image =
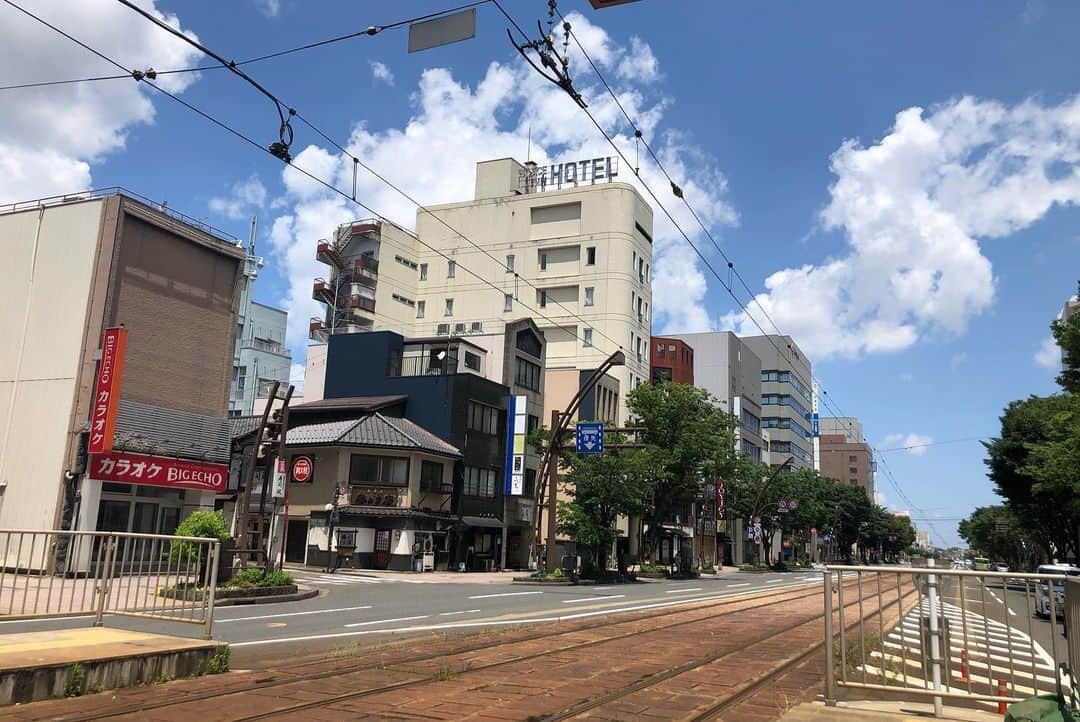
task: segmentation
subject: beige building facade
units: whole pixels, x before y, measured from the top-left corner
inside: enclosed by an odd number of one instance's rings
[[[612,353],[622,348],[627,362],[609,373],[619,386],[609,400],[606,389],[601,404],[615,403],[617,421],[626,419],[625,396],[630,389],[648,381],[652,307],[652,210],[631,184],[616,182],[617,175],[543,186],[528,181],[534,169],[507,158],[477,163],[475,196],[473,200],[429,207],[418,212],[415,237],[392,224],[371,221],[345,225],[318,249],[318,258],[331,266],[330,278],[316,280],[314,295],[328,306],[327,317],[311,321],[312,338],[324,341],[329,334],[385,329],[410,337],[498,335],[506,323],[524,317],[532,318],[546,337],[546,373],[560,376],[550,384],[544,405],[560,409],[579,388],[570,371],[594,370]],[[310,348],[305,398],[320,387],[320,353]]]

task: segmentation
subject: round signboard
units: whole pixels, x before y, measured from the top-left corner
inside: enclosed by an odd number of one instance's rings
[[[311,478],[313,469],[312,463],[310,458],[305,456],[300,456],[293,459],[292,471],[293,481],[300,483],[308,482]]]

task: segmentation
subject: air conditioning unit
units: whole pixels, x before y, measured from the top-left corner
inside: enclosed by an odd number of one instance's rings
[[[466,330],[466,324],[463,322],[459,322],[454,325],[454,333],[457,335],[464,334]]]
[[[437,325],[437,330],[436,335],[450,335],[450,323],[441,323]]]
[[[472,322],[470,325],[470,333],[482,333],[483,329],[482,322]]]

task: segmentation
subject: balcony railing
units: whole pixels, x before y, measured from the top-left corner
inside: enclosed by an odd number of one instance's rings
[[[365,311],[371,313],[375,313],[375,301],[376,300],[362,296],[356,295],[351,298],[350,306],[356,311]]]

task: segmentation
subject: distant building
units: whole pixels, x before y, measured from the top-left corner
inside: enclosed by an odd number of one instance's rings
[[[790,336],[771,335],[746,337],[739,340],[760,359],[761,426],[771,430],[770,457],[772,465],[785,465],[791,468],[813,468],[812,399],[812,364]]]
[[[650,356],[651,378],[653,384],[665,381],[672,381],[683,384],[694,385],[694,349],[685,342],[677,338],[653,336],[650,343]]]
[[[761,436],[762,424],[761,388],[762,365],[759,358],[739,337],[729,331],[686,334],[672,334],[666,337],[684,342],[692,349],[693,377],[696,385],[709,392],[724,411],[732,414],[741,422],[736,431],[736,448],[754,461],[764,462],[769,451]]]
[[[852,417],[842,417],[820,416],[819,421],[819,432],[820,436],[831,435],[842,435],[847,443],[859,443],[864,441],[863,428],[858,418]]]
[[[874,478],[875,464],[870,446],[862,441],[852,442],[845,435],[827,433],[823,431],[819,438],[820,443],[821,475],[842,484],[863,488],[870,499],[874,499]]]
[[[229,410],[229,416],[243,416],[255,413],[256,400],[264,401],[268,399],[274,381],[280,382],[282,394],[289,385],[291,364],[291,352],[284,346],[288,312],[250,300],[241,323],[241,336],[235,352]]]

